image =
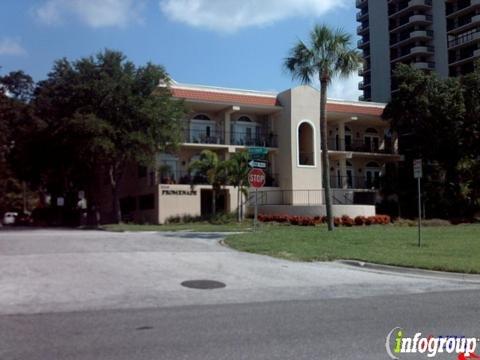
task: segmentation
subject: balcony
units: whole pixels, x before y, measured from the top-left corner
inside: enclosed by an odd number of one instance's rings
[[[453,7],[452,11],[448,13],[447,14],[447,18],[453,18],[461,15],[468,12],[469,11],[474,7],[476,6],[480,6],[480,0],[471,0],[470,3],[470,5],[467,4],[466,6],[457,6]]]
[[[417,14],[411,16],[407,19],[400,21],[396,26],[392,27],[390,31],[392,32],[396,32],[401,30],[406,27],[415,24],[431,24],[433,18],[431,15],[421,14]]]
[[[428,53],[432,53],[434,52],[434,48],[431,46],[415,46],[410,49],[410,54],[419,54]]]
[[[448,29],[448,34],[452,35],[462,33],[468,30],[469,29],[473,28],[480,23],[480,14],[474,14],[470,19],[466,19],[466,20],[460,23],[456,22],[455,26],[449,30]]]
[[[367,0],[366,0],[356,0],[356,7],[359,8],[369,3],[368,2]]]
[[[433,62],[415,62],[410,65],[416,69],[423,70],[431,70],[435,69],[435,63]]]
[[[205,144],[224,145],[226,144],[223,131],[206,129],[191,129],[185,131],[184,136],[184,142],[194,144]]]
[[[362,11],[357,13],[356,16],[356,20],[360,22],[361,21],[368,16],[368,10],[365,11],[365,9],[363,10]]]
[[[225,145],[248,146],[277,147],[277,137],[274,133],[265,134],[259,133],[257,134],[249,132],[228,132],[229,141],[226,141],[224,132],[220,130],[203,130],[191,129],[189,130],[185,130],[184,137],[184,143],[192,144],[215,145]]]
[[[375,190],[380,188],[381,182],[381,178],[377,177],[355,176],[330,176],[330,182],[332,189],[348,189]]]
[[[398,8],[395,12],[392,13],[388,16],[393,17],[398,16],[414,8],[430,8],[432,5],[432,0],[410,0],[407,4],[402,7]]]
[[[357,46],[358,48],[362,48],[370,43],[370,42],[369,38],[365,39],[361,39],[357,41]]]
[[[433,36],[433,31],[431,30],[417,30],[411,32],[409,37],[410,39],[415,38],[432,38]]]
[[[367,153],[390,154],[395,154],[392,144],[388,141],[378,138],[368,138],[361,140],[351,140],[345,141],[345,139],[335,138],[328,138],[328,149],[332,151],[341,151],[356,152]]]
[[[471,31],[465,34],[461,35],[449,40],[448,42],[448,46],[449,50],[456,47],[462,46],[466,44],[468,44],[478,39],[480,39],[480,30],[478,29],[473,30],[475,31]]]

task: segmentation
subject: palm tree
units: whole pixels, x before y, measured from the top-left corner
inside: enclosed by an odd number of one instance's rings
[[[242,210],[242,204],[243,196],[247,194],[246,186],[248,182],[248,175],[249,169],[248,164],[249,160],[249,156],[248,152],[244,151],[234,153],[228,161],[228,177],[229,183],[235,187],[238,187],[237,196],[237,219],[240,223],[243,217]]]
[[[216,215],[216,203],[217,197],[222,187],[226,184],[227,176],[227,163],[219,159],[218,154],[209,150],[203,150],[200,155],[199,159],[192,162],[189,167],[189,171],[197,171],[206,177],[208,182],[212,187],[212,215]]]
[[[330,231],[334,229],[332,210],[332,199],[330,185],[330,172],[327,141],[327,122],[326,115],[327,89],[333,77],[338,76],[344,78],[361,68],[363,61],[360,52],[350,47],[351,43],[351,35],[340,29],[333,30],[325,25],[316,25],[310,34],[309,42],[307,44],[300,40],[291,50],[289,56],[284,61],[284,68],[291,73],[293,79],[298,79],[304,84],[310,84],[314,82],[318,79],[320,83],[320,124],[322,159],[322,173],[325,192],[328,227]]]

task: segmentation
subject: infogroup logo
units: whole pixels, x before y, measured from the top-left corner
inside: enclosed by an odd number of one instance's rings
[[[391,359],[398,360],[404,354],[408,355],[415,354],[422,354],[429,358],[433,358],[442,353],[451,354],[455,354],[457,360],[476,359],[480,359],[474,352],[480,339],[472,337],[468,338],[464,336],[432,336],[434,335],[422,336],[422,332],[416,332],[412,337],[408,337],[402,328],[396,327],[388,333],[385,344],[387,353]]]

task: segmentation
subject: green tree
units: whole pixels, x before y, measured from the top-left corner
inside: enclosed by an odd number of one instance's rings
[[[328,228],[331,232],[334,229],[332,207],[332,199],[330,185],[330,171],[327,140],[327,117],[326,112],[327,94],[327,90],[333,78],[337,76],[342,77],[347,77],[360,68],[363,62],[360,52],[351,47],[351,35],[345,32],[341,29],[333,30],[325,25],[316,25],[310,34],[309,42],[306,43],[300,40],[291,50],[289,55],[284,61],[284,68],[291,73],[293,78],[299,80],[305,84],[309,84],[313,83],[318,79],[320,83],[320,124],[322,159],[322,167],[323,185],[325,190],[325,194]]]
[[[415,186],[411,170],[413,158],[423,158],[425,166],[424,196],[430,215],[443,217],[458,216],[466,209],[460,195],[461,187],[458,175],[458,165],[464,153],[462,129],[464,124],[465,106],[461,82],[456,78],[440,79],[434,74],[430,74],[402,64],[395,69],[394,78],[400,88],[385,109],[383,117],[389,120],[392,128],[399,136],[399,149],[401,154],[405,155],[405,160],[406,171],[400,171],[399,191],[401,199],[407,200],[407,209],[403,213],[414,214]]]
[[[200,155],[199,159],[192,162],[189,166],[189,171],[197,171],[206,177],[208,182],[212,187],[212,214],[216,215],[216,203],[219,192],[220,194],[221,188],[227,183],[227,170],[228,166],[226,161],[219,160],[218,154],[209,150],[203,150]]]
[[[0,77],[0,195],[0,214],[8,210],[21,210],[26,211],[31,208],[35,198],[26,181],[28,179],[24,170],[28,166],[28,161],[22,161],[22,155],[26,142],[36,134],[36,120],[33,116],[29,101],[32,95],[34,84],[33,79],[22,71],[14,71]]]
[[[127,166],[132,164],[153,165],[155,153],[175,148],[180,139],[185,110],[181,102],[172,100],[170,91],[167,86],[159,86],[160,82],[168,84],[170,80],[163,67],[149,63],[144,66],[137,67],[120,52],[106,50],[93,57],[87,57],[73,62],[63,59],[57,61],[47,79],[39,83],[34,100],[37,113],[47,124],[47,130],[51,135],[51,146],[47,147],[52,158],[49,168],[56,170],[62,169],[65,178],[64,183],[69,184],[76,180],[77,186],[84,186],[90,182],[95,169],[102,168],[108,175],[112,196],[112,221],[121,222],[121,213],[119,203],[119,185]]]
[[[230,184],[238,188],[237,197],[237,220],[240,221],[243,219],[243,207],[242,205],[244,196],[249,195],[246,187],[248,184],[248,176],[249,168],[248,163],[250,159],[248,152],[243,151],[234,153],[230,158],[227,163],[228,173],[228,179]]]

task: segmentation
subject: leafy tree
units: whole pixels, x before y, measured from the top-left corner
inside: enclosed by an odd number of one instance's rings
[[[423,158],[425,165],[424,197],[431,216],[451,217],[460,216],[466,209],[465,203],[462,199],[461,193],[462,185],[459,178],[458,167],[461,160],[467,151],[463,145],[465,140],[464,127],[466,111],[464,93],[461,82],[457,78],[440,79],[434,74],[430,74],[402,64],[395,69],[394,76],[400,88],[386,108],[383,115],[384,119],[389,119],[392,129],[399,134],[399,151],[406,157],[405,165],[408,171],[400,171],[399,191],[401,199],[416,199],[415,188],[411,170],[413,158]],[[407,213],[413,214],[414,202],[409,200]]]
[[[243,217],[242,210],[242,202],[243,196],[247,195],[248,176],[249,168],[248,163],[250,159],[248,152],[244,151],[245,152],[237,152],[233,154],[230,158],[227,163],[228,173],[228,177],[229,183],[235,187],[238,187],[237,198],[237,220],[241,221]]]
[[[30,76],[21,71],[14,71],[0,77],[0,195],[0,214],[8,210],[27,210],[34,200],[34,195],[27,186],[26,180],[28,180],[23,170],[28,165],[28,161],[22,161],[21,156],[24,148],[24,144],[35,134],[37,122],[33,116],[29,102],[33,91],[34,83]]]
[[[322,165],[323,185],[325,190],[326,206],[328,225],[330,231],[334,230],[332,207],[332,200],[330,184],[330,170],[328,152],[327,138],[328,134],[327,129],[326,107],[327,99],[327,91],[332,79],[337,76],[343,77],[347,77],[360,68],[363,61],[360,52],[350,47],[352,39],[350,34],[346,33],[341,29],[333,30],[325,25],[316,25],[310,34],[309,42],[307,44],[300,40],[291,50],[289,55],[284,62],[284,67],[291,73],[293,78],[299,80],[305,84],[310,84],[319,79],[320,85],[320,124],[322,159]]]
[[[208,182],[212,187],[212,214],[216,215],[216,203],[218,195],[220,192],[222,187],[226,184],[228,175],[227,174],[228,163],[219,159],[218,154],[210,150],[203,150],[200,155],[199,159],[192,162],[189,167],[189,171],[197,171],[206,176]]]
[[[119,186],[127,166],[133,164],[152,165],[156,153],[175,147],[180,139],[184,110],[183,103],[172,100],[168,87],[158,87],[160,82],[169,83],[169,77],[163,67],[149,63],[144,66],[137,67],[120,52],[106,50],[96,55],[71,62],[66,59],[58,60],[46,80],[39,83],[35,95],[34,101],[37,114],[47,123],[46,130],[51,140],[45,150],[52,157],[47,167],[55,173],[61,172],[63,187],[72,186],[78,188],[86,186],[91,197],[92,180],[95,169],[102,168],[108,175],[112,196],[112,219],[117,222],[121,221],[121,213],[119,203]]]

